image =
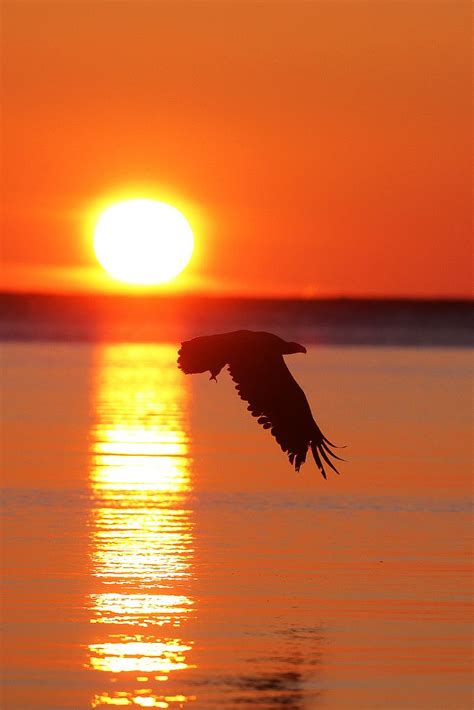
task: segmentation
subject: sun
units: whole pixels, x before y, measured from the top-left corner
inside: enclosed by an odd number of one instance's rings
[[[189,223],[181,212],[169,204],[149,199],[131,199],[114,204],[106,209],[98,219],[94,232],[94,251],[101,266],[114,278],[125,283],[140,285],[154,285],[168,282],[180,273],[186,266],[191,258],[194,246],[193,234]]]

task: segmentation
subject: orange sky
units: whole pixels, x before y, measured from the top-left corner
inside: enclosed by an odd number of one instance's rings
[[[197,245],[194,259],[174,287],[204,291],[286,295],[366,295],[465,296],[470,290],[470,2],[368,0],[364,1],[206,1],[53,2],[8,0],[3,2],[3,227],[3,289],[61,291],[122,288],[98,271],[92,249],[91,223],[97,207],[122,196],[155,197],[181,206],[193,224]]]

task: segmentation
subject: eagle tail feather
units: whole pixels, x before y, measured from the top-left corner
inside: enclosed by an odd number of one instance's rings
[[[211,379],[215,379],[225,364],[225,360],[219,350],[212,346],[208,336],[202,336],[189,341],[183,342],[178,353],[178,367],[186,374],[192,374],[201,373],[209,370],[211,374]]]

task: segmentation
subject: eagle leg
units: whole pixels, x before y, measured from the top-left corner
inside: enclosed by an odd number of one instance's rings
[[[218,366],[210,368],[209,369],[209,370],[211,374],[209,379],[214,381],[217,382],[217,375],[221,372],[222,366]]]

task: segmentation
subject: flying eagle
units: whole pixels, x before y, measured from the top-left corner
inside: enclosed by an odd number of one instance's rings
[[[182,343],[178,356],[178,367],[186,374],[200,373],[210,370],[211,378],[217,381],[217,376],[226,364],[241,399],[248,403],[248,410],[265,429],[269,429],[283,451],[287,453],[290,462],[298,472],[301,464],[305,462],[309,446],[322,476],[326,479],[325,464],[338,473],[330,458],[341,460],[329,447],[334,445],[324,436],[313,418],[306,396],[289,371],[283,358],[284,354],[306,353],[306,348],[296,342],[287,342],[272,333],[242,330],[233,332],[198,337]]]

